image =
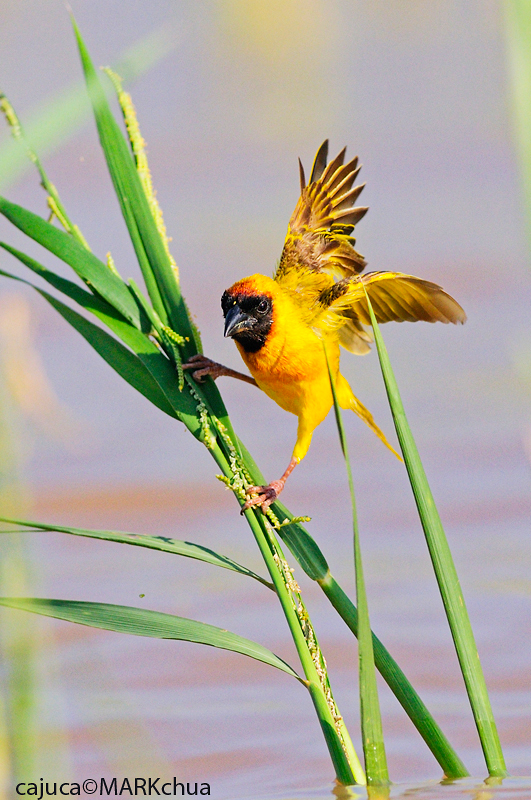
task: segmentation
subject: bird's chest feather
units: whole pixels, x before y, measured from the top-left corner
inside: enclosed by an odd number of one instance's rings
[[[290,314],[289,316],[279,315],[275,318],[265,344],[255,353],[246,353],[242,346],[238,345],[242,358],[261,389],[284,409],[299,416],[310,402],[318,413],[323,405],[321,415],[327,413],[332,401],[325,355],[321,338],[296,315]],[[337,341],[328,345],[329,356],[332,361],[332,370],[336,373],[339,365],[339,349]]]

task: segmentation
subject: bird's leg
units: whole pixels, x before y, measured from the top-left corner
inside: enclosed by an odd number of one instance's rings
[[[272,482],[266,486],[251,486],[246,489],[246,495],[256,495],[248,499],[242,507],[241,512],[242,513],[249,508],[256,505],[261,505],[263,512],[276,500],[283,489],[286,481],[300,460],[299,458],[293,456],[286,470],[280,479]]]
[[[257,386],[256,381],[252,377],[231,369],[211,360],[203,355],[198,354],[191,357],[187,362],[182,365],[184,370],[193,370],[192,375],[195,381],[202,382],[208,375],[214,380],[220,377],[225,376],[236,378],[251,384]]]

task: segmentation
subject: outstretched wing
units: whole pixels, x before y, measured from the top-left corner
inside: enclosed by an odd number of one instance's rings
[[[437,284],[407,274],[392,272],[372,272],[362,276],[361,281],[365,288],[370,299],[377,321],[382,323],[390,321],[421,321],[463,324],[466,320],[466,315],[460,304]],[[356,301],[355,310],[362,323],[371,324],[367,301],[363,291],[360,286],[356,293],[360,296]]]
[[[315,325],[324,331],[338,329],[339,341],[345,348],[356,353],[367,352],[370,338],[362,326],[371,323],[365,289],[369,297],[378,323],[393,321],[421,321],[463,324],[466,320],[466,314],[457,301],[436,284],[406,274],[394,272],[372,272],[353,280],[344,279],[322,291],[319,297],[319,311],[314,321]]]
[[[355,240],[351,235],[357,222],[366,214],[367,208],[354,205],[365,185],[353,186],[360,169],[357,157],[344,165],[346,147],[327,166],[328,144],[326,139],[317,152],[308,185],[300,162],[301,195],[291,218],[281,258],[275,278],[304,311],[307,323],[324,334],[335,331],[342,346],[356,354],[364,354],[370,351],[371,334],[362,327],[371,323],[365,290],[368,294],[378,322],[423,320],[429,322],[464,323],[467,317],[460,305],[438,285],[412,276],[394,272],[374,272],[361,276],[367,262],[355,249]]]
[[[288,230],[281,258],[274,280],[291,283],[290,278],[296,281],[296,273],[301,271],[324,272],[338,278],[350,277],[361,272],[366,265],[364,258],[354,249],[355,239],[351,235],[354,227],[367,211],[367,207],[355,207],[355,203],[365,185],[352,186],[360,170],[357,157],[344,165],[346,147],[327,166],[328,143],[327,139],[317,151],[308,186],[306,185],[303,167],[299,159],[301,190],[301,195],[289,223]]]

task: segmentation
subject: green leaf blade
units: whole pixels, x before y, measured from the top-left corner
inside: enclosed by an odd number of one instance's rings
[[[153,306],[163,322],[186,339],[181,352],[183,361],[196,353],[200,345],[186,305],[139,178],[131,152],[113,115],[95,69],[74,19],[73,24],[88,91],[92,103],[100,140],[111,177]],[[232,426],[220,394],[213,381],[209,378],[198,392],[206,399],[209,408],[234,437]]]
[[[468,771],[424,703],[399,666],[376,635],[372,633],[375,665],[443,770],[445,776],[452,779],[469,776]],[[331,574],[325,581],[320,582],[321,587],[327,597],[354,635],[358,637],[358,610]]]
[[[180,640],[202,644],[242,654],[274,667],[300,680],[299,676],[288,664],[262,645],[230,632],[208,624],[165,613],[125,606],[101,603],[52,599],[1,597],[0,605],[105,630],[153,638]]]
[[[25,280],[23,282],[35,289],[81,334],[112,368],[155,405],[170,416],[180,419],[197,438],[201,438],[201,428],[197,416],[196,403],[187,391],[179,391],[176,374],[169,361],[149,338],[119,315],[105,300],[88,292],[76,284],[48,270],[33,259],[16,249],[0,243],[2,247],[19,259],[34,272],[99,319],[126,344],[125,348],[112,337],[52,296]],[[24,280],[1,269],[0,274],[15,280]]]
[[[490,775],[502,777],[507,774],[504,758],[473,633],[454,562],[426,475],[405,412],[386,348],[369,299],[366,292],[368,306],[383,377],[400,445],[443,602],[485,758]]]
[[[32,212],[7,200],[0,196],[0,212],[21,231],[66,263],[102,297],[137,328],[142,328],[142,323],[139,308],[124,282],[95,256],[81,245],[71,236]]]
[[[0,275],[26,284],[30,286],[52,305],[65,320],[71,324],[113,369],[132,386],[163,411],[174,418],[178,416],[158,386],[137,356],[100,328],[74,311],[59,300],[45,291],[38,288],[30,282],[0,269]],[[90,305],[99,299],[93,297],[89,293],[85,293],[90,300]],[[74,295],[78,296],[82,289],[72,284],[75,289]]]
[[[24,528],[33,528],[47,532],[58,532],[78,536],[132,545],[183,556],[223,568],[228,569],[253,578],[273,590],[272,584],[252,571],[230,558],[219,554],[209,548],[189,542],[166,537],[131,533],[116,531],[85,529],[47,524],[38,522],[0,517],[0,522],[18,525]]]
[[[99,136],[112,180],[154,308],[164,321],[169,322],[175,330],[188,336],[192,333],[187,314],[183,312],[182,297],[169,260],[141,184],[131,153],[111,110],[95,69],[74,19],[73,24],[88,91],[92,104]],[[183,325],[188,329],[184,332]]]

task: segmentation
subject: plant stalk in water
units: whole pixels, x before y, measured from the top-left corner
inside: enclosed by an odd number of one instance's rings
[[[505,776],[507,772],[487,689],[473,633],[454,562],[426,475],[408,422],[386,348],[367,293],[365,293],[369,310],[382,373],[400,445],[443,602],[488,770],[491,776]]]
[[[360,711],[362,736],[367,782],[369,786],[387,786],[389,779],[378,694],[372,637],[362,562],[354,485],[345,432],[341,412],[337,398],[334,378],[331,371],[326,346],[323,344],[328,370],[340,443],[346,467],[352,508],[354,557],[357,608],[358,612],[358,652]]]

